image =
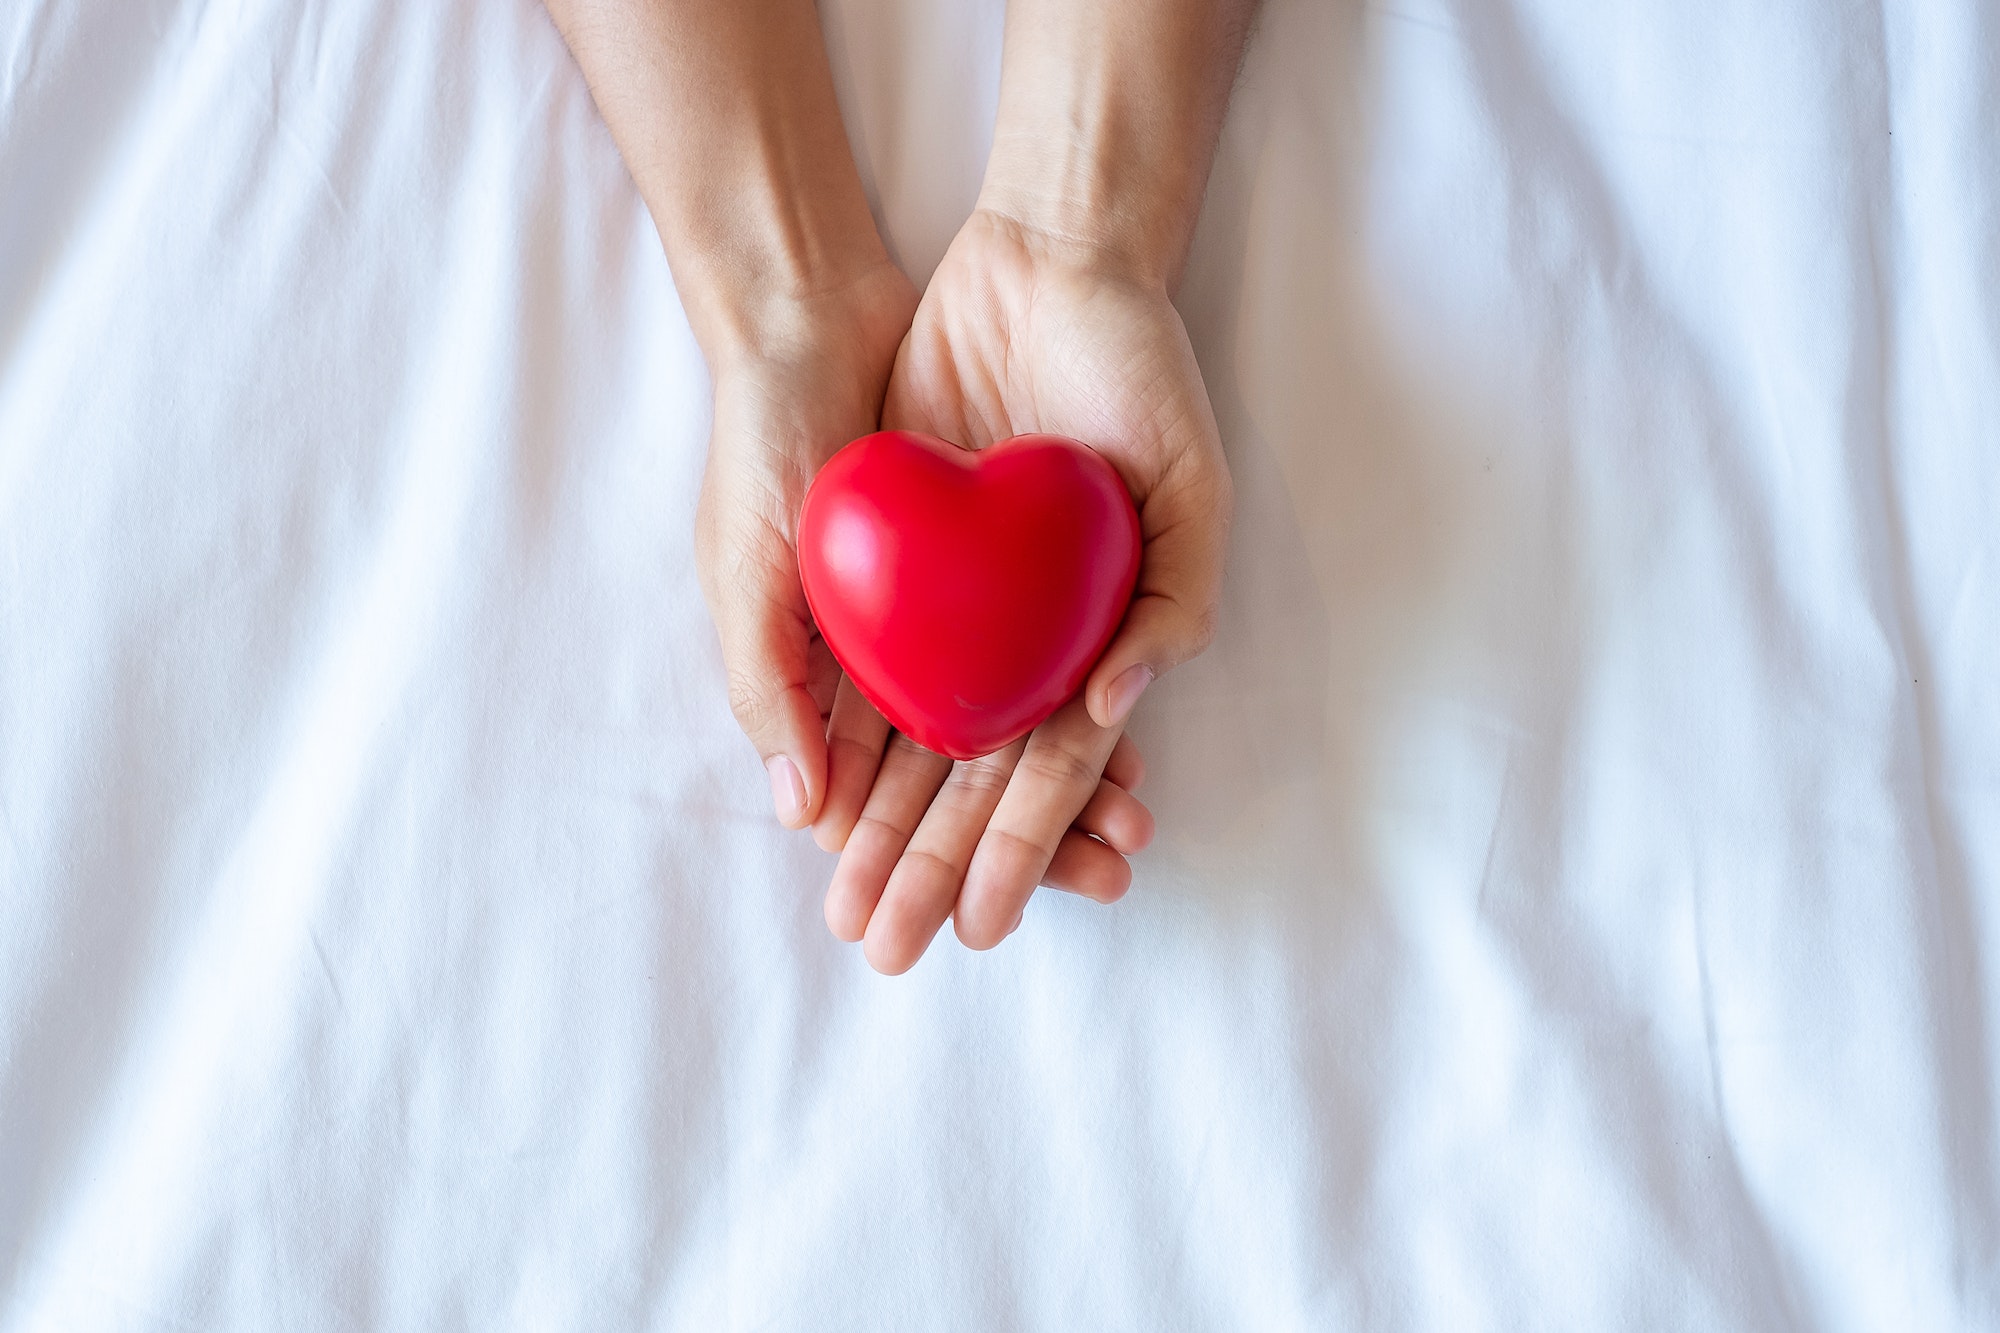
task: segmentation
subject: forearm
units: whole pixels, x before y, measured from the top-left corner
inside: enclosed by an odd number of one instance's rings
[[[813,0],[546,0],[547,7],[573,53],[655,222],[694,331],[712,360],[754,341],[776,308],[834,293],[889,263],[867,206],[842,126]]]
[[[1172,288],[1185,262],[1222,120],[1257,0],[1009,0],[1000,104],[981,206],[1042,232],[1105,254]]]

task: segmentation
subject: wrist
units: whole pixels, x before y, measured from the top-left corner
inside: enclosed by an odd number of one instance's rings
[[[1171,275],[1130,241],[1102,226],[1101,213],[1070,221],[1009,200],[1004,204],[984,195],[955,238],[950,258],[975,271],[1002,274],[1014,291],[1031,291],[1046,283],[1109,282],[1127,290],[1171,300]]]
[[[1191,232],[1126,190],[1095,152],[1078,145],[1054,154],[1033,152],[1024,142],[1018,149],[997,138],[974,214],[1010,230],[1040,256],[1076,267],[1113,272],[1146,286],[1170,290],[1177,284]]]
[[[873,428],[879,418],[883,395],[901,344],[915,313],[919,296],[906,275],[885,259],[880,267],[840,284],[803,293],[768,290],[759,298],[740,291],[733,297],[729,319],[712,323],[703,350],[718,399],[746,392],[768,405],[787,402],[820,420],[840,420],[846,433],[831,442],[833,448]]]
[[[796,327],[802,312],[864,298],[887,280],[901,280],[879,235],[837,122],[829,126],[801,113],[755,118],[727,149],[686,156],[669,170],[646,172],[639,182],[669,260],[677,291],[697,340],[712,362],[748,356]]]
[[[1186,261],[1246,21],[1244,0],[1189,5],[1179,0],[1125,0],[1113,7],[1073,5],[1067,0],[1013,0],[1009,7],[1000,101],[980,207],[1014,221],[1027,231],[1172,291]]]
[[[916,298],[907,279],[889,258],[869,220],[864,236],[819,232],[810,236],[737,232],[726,245],[677,247],[683,255],[694,249],[697,258],[672,263],[676,286],[695,337],[713,367],[721,369],[748,361],[791,358],[845,323],[871,330],[899,307],[904,328]]]
[[[1183,265],[1205,183],[1206,155],[1184,149],[1185,132],[1168,120],[1153,119],[1131,104],[1132,90],[1098,60],[1080,59],[1059,70],[1044,65],[1016,68],[1003,93],[991,151],[978,202],[979,210],[1009,220],[1046,246],[1095,267],[1113,269],[1151,285],[1173,288]]]

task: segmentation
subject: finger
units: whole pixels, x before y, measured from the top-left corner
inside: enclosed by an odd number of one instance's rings
[[[922,816],[948,773],[952,763],[897,734],[891,738],[865,805],[843,849],[827,893],[824,909],[828,927],[837,938],[851,943],[864,939],[871,917],[894,868]]]
[[[1135,596],[1119,630],[1087,681],[1084,693],[1093,719],[1102,727],[1122,727],[1150,681],[1205,649],[1213,638],[1233,495],[1218,446],[1184,453],[1146,498],[1140,515],[1145,545]]]
[[[956,932],[969,948],[989,948],[1002,940],[1047,869],[1061,839],[1094,794],[1117,733],[1094,725],[1080,701],[1072,701],[1030,735],[1027,745],[976,848],[963,885],[955,915]]]
[[[743,502],[722,478],[721,455],[713,446],[697,513],[697,571],[718,632],[727,675],[732,713],[764,762],[771,785],[774,808],[781,824],[801,828],[815,815],[825,780],[825,716],[814,694],[813,627],[798,574],[795,554],[781,530],[769,521],[744,522],[744,514],[757,506]]]
[[[824,723],[830,714],[839,683],[844,677],[837,661],[833,656],[830,648],[815,630],[808,640],[807,669],[807,688]]]
[[[864,947],[871,965],[884,974],[899,974],[915,964],[954,909],[968,865],[1026,745],[1018,742],[997,753],[955,765],[902,853],[868,924]]]
[[[1138,748],[1127,733],[1121,733],[1105,766],[1105,777],[1129,792],[1136,793],[1144,780],[1146,768]]]
[[[1105,903],[1115,902],[1123,896],[1131,885],[1132,873],[1128,860],[1112,848],[1074,829],[1063,836],[1043,878],[1047,886]]]
[[[747,606],[729,606],[718,612],[717,621],[728,678],[730,706],[740,726],[763,759],[771,784],[774,809],[780,822],[790,828],[804,828],[816,815],[826,780],[825,719],[811,692],[808,649],[810,623],[791,609],[759,600]]]
[[[1155,821],[1146,806],[1121,786],[1107,779],[1100,782],[1096,791],[1074,822],[1075,829],[1095,837],[1126,857],[1135,854],[1150,844],[1155,832]]]
[[[844,848],[865,804],[881,764],[890,729],[889,724],[845,676],[837,686],[827,726],[828,775],[826,793],[813,826],[814,839],[823,850],[838,852]]]

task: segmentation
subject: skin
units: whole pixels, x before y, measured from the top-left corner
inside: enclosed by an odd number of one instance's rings
[[[715,386],[714,422],[698,518],[698,569],[723,647],[734,714],[768,767],[778,819],[841,855],[825,902],[828,926],[886,974],[912,967],[948,919],[965,945],[989,949],[1014,930],[1038,884],[1114,902],[1131,884],[1129,858],[1152,839],[1153,819],[1134,795],[1145,769],[1123,726],[1146,683],[1205,648],[1212,636],[1231,506],[1230,483],[1209,401],[1173,299],[1255,0],[1010,0],[995,141],[978,204],[920,299],[875,232],[843,132],[811,0],[547,0],[653,217]],[[1014,434],[1046,430],[1087,440],[1117,466],[1138,503],[1146,549],[1133,607],[1081,694],[1023,740],[989,757],[955,764],[898,736],[840,675],[813,629],[797,573],[796,520],[810,478],[836,448],[878,427],[919,429],[977,448]]]

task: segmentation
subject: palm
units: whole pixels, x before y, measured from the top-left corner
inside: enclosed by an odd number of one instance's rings
[[[1208,403],[1181,321],[1164,291],[1099,265],[1067,262],[1005,219],[976,214],[934,275],[891,376],[882,412],[884,427],[919,430],[977,448],[1018,433],[1051,432],[1086,440],[1114,463],[1139,503],[1146,555],[1127,628],[1195,616],[1212,603],[1229,488]],[[829,804],[834,844],[846,844],[827,902],[828,923],[844,938],[865,939],[871,961],[891,972],[910,966],[949,915],[967,944],[988,948],[1014,928],[1028,893],[1041,881],[1107,901],[1122,894],[1131,874],[1123,858],[1149,840],[1152,820],[1129,792],[1142,775],[1138,758],[1106,704],[1108,683],[1094,678],[1089,689],[1025,739],[990,757],[955,766],[900,739],[850,690],[834,708]],[[1200,623],[1181,638],[1206,636]]]
[[[974,219],[935,274],[898,361],[883,409],[884,427],[923,430],[977,448],[1011,435],[1041,431],[1084,439],[1113,460],[1143,503],[1176,460],[1172,455],[1197,444],[1208,405],[1179,317],[1163,293],[1108,275],[1040,263],[1033,243],[1003,221]]]

